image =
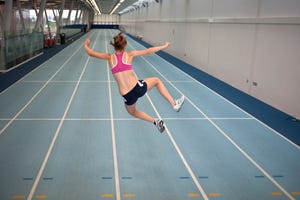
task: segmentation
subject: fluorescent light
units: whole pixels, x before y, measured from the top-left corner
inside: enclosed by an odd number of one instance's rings
[[[101,13],[95,1],[96,0],[87,0],[87,1],[93,9],[96,14],[101,14]]]
[[[119,12],[119,14],[123,14],[133,11],[138,9],[136,8],[139,8],[143,6],[145,7],[148,4],[155,1],[156,0],[139,0],[137,1],[133,4],[131,5]],[[120,0],[122,1],[124,0]]]
[[[118,4],[116,4],[116,5],[110,13],[111,16],[114,12],[125,0],[120,0]]]

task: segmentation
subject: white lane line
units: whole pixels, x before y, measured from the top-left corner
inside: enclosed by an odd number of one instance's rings
[[[215,123],[213,122],[211,118],[210,118],[199,108],[187,97],[186,96],[186,100],[188,100],[195,108],[197,110],[217,129],[224,137],[232,143],[232,145],[236,147],[252,164],[257,168],[279,189],[290,199],[292,200],[296,200],[295,199],[290,193],[286,191],[286,189],[279,184],[270,174],[266,171],[249,155],[232,139]],[[144,60],[158,73],[165,79],[168,80],[164,75],[155,68],[155,66],[143,57]],[[183,94],[173,83],[169,82],[169,84],[181,94]]]
[[[72,80],[67,81],[59,80],[53,80],[49,82],[54,83],[75,83],[78,81]],[[108,81],[96,81],[98,80],[92,81],[84,80],[80,82],[83,83],[108,83]],[[22,83],[44,83],[48,81],[32,81],[28,80],[30,81],[22,81]],[[116,81],[111,81],[114,82]]]
[[[80,46],[61,66],[49,79],[36,93],[26,104],[27,105],[24,105],[22,109],[20,109],[18,113],[1,129],[0,134],[1,135],[11,124],[31,103],[44,89],[51,81],[61,70],[73,57],[82,47]]]
[[[289,143],[293,146],[298,149],[300,149],[300,146],[295,143],[277,131],[271,127],[255,117],[235,104],[224,97],[218,93],[202,83],[198,81],[185,72],[176,67],[172,64],[166,60],[162,58],[161,58],[163,61],[171,65],[172,66],[180,72],[188,76],[196,82],[209,90],[221,98],[235,107],[244,113],[251,117],[256,121],[258,122],[265,127]],[[158,56],[157,54],[156,56]]]
[[[195,117],[189,117],[191,118],[185,117],[179,117],[171,118],[165,117],[164,120],[209,120],[207,119],[216,120],[253,120],[253,118],[213,118]],[[14,120],[17,121],[59,121],[62,119],[60,118],[18,118]],[[107,121],[111,119],[112,118],[65,118],[65,121]],[[131,121],[138,120],[140,119],[134,118],[114,118],[114,121]],[[11,118],[0,118],[0,121],[7,121],[11,120]]]
[[[29,194],[27,198],[27,200],[32,200],[34,194],[39,183],[41,177],[43,173],[49,158],[53,149],[55,143],[59,135],[60,131],[65,119],[70,107],[72,102],[74,98],[78,88],[81,80],[86,69],[88,63],[90,59],[90,57],[88,57],[76,85],[70,98],[64,113],[62,118],[61,119],[54,136],[48,150],[41,166],[36,177],[32,187]],[[79,49],[80,49],[84,48],[80,45]]]
[[[280,137],[289,143],[293,146],[298,149],[300,149],[300,146],[295,143],[277,131],[271,127],[255,117],[235,104],[224,97],[218,93],[202,83],[197,80],[190,75],[176,67],[173,64],[157,55],[154,56],[158,56],[163,62],[165,62],[173,67],[173,68],[181,73],[182,73],[189,77],[197,83],[211,91],[213,93],[221,98],[238,109],[242,112],[253,118],[253,119],[261,124]],[[134,41],[134,43],[144,48],[145,48],[144,46]],[[130,37],[131,41],[133,41],[132,39],[131,39]],[[173,80],[172,82],[174,82]]]
[[[171,133],[168,128],[166,124],[165,125],[165,130],[173,145],[177,153],[181,159],[184,165],[192,178],[192,179],[202,196],[204,200],[208,200],[209,199],[207,195],[197,178],[197,177],[186,160],[180,149],[177,144]],[[157,116],[161,119],[161,116],[154,105],[148,93],[146,93],[146,95],[155,112]]]
[[[197,178],[197,177],[188,163],[181,151],[171,133],[168,128],[166,124],[165,125],[165,130],[175,149],[177,153],[181,159],[185,167],[192,178],[193,181],[196,186],[201,194],[204,200],[209,200],[209,199],[207,195]],[[148,99],[158,118],[162,119],[161,116],[153,103],[148,93],[146,93],[147,99]],[[129,45],[133,48],[133,47],[130,43]],[[166,78],[165,80],[167,80]],[[144,60],[144,57],[143,58]]]
[[[31,71],[24,76],[20,79],[1,92],[0,93],[1,94],[5,93],[8,90],[15,85],[21,82],[31,82],[29,81],[23,81],[26,77],[30,75],[34,72],[39,69],[44,65],[45,65],[49,62],[53,60],[57,57],[65,52],[67,48],[65,48],[47,60]],[[76,43],[77,41],[73,43],[69,46],[67,47],[71,47],[72,45],[76,47]],[[48,82],[46,81],[41,81],[44,82]],[[72,54],[71,57],[73,56]]]
[[[115,182],[116,196],[116,200],[121,200],[120,189],[119,175],[118,166],[117,154],[116,145],[116,141],[114,124],[113,109],[112,101],[112,97],[110,79],[110,69],[108,63],[109,62],[106,62],[107,72],[108,82],[109,82],[108,86],[110,103],[110,118],[112,134],[112,145],[114,166]],[[105,31],[105,42],[106,52],[108,52],[107,43],[107,31]]]

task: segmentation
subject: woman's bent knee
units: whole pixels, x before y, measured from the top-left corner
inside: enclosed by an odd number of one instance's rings
[[[131,107],[126,105],[126,109],[127,111],[130,115],[135,116],[136,110],[134,107]]]
[[[136,114],[135,110],[127,110],[130,115],[135,116],[135,112]]]

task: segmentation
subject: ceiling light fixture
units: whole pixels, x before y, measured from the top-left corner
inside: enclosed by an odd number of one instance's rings
[[[113,9],[110,13],[111,16],[115,11],[125,0],[120,0]]]
[[[125,14],[129,12],[131,12],[137,10],[142,7],[148,7],[149,4],[154,2],[158,2],[161,0],[139,0],[137,1],[133,4],[127,7],[118,13],[121,15]]]
[[[96,15],[102,14],[101,13],[95,1],[96,0],[87,0],[88,4],[92,7]]]

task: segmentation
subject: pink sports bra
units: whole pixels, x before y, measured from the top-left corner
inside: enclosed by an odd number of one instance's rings
[[[114,54],[114,55],[116,58],[116,64],[111,68],[112,74],[118,73],[121,72],[128,70],[132,70],[132,65],[130,64],[123,63],[123,58],[124,52],[120,54]]]

